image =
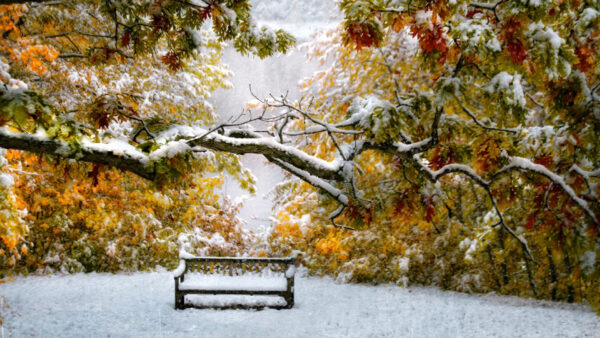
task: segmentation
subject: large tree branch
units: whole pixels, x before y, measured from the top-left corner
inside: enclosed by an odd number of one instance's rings
[[[245,154],[250,153],[261,154],[267,157],[283,161],[322,179],[343,181],[343,177],[341,171],[341,163],[335,161],[329,162],[307,154],[291,145],[286,145],[279,143],[273,138],[236,138],[216,133],[211,133],[203,137],[191,138],[187,143],[192,147],[201,146],[212,150],[228,152],[238,154]]]
[[[149,159],[147,155],[134,149],[125,142],[118,148],[116,141],[112,145],[99,143],[94,143],[86,141],[82,142],[80,149],[61,140],[48,138],[47,136],[43,135],[12,132],[6,126],[0,129],[0,147],[10,149],[15,149],[28,151],[33,153],[54,155],[66,158],[76,159],[80,161],[99,163],[125,170],[133,173],[144,178],[152,180],[155,175],[153,167],[148,166]]]
[[[229,132],[231,136],[219,134],[215,132],[206,134],[206,130],[197,128],[183,136],[177,131],[167,131],[168,137],[158,135],[158,139],[164,146],[149,154],[140,151],[126,142],[110,139],[105,143],[92,142],[84,139],[79,145],[71,144],[58,139],[51,139],[42,133],[38,134],[18,133],[3,127],[0,131],[0,148],[15,149],[76,159],[82,161],[100,163],[126,170],[148,179],[155,179],[152,163],[173,153],[168,147],[181,147],[181,144],[168,144],[171,140],[179,139],[191,148],[201,147],[213,150],[239,154],[255,153],[287,163],[316,177],[327,180],[344,181],[341,162],[335,161],[329,162],[307,154],[291,145],[285,145],[278,143],[273,139],[264,137],[258,138],[256,134],[242,130]]]

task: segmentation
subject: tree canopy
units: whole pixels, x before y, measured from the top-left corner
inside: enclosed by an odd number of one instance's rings
[[[278,231],[283,243],[297,243],[309,256],[308,264],[315,270],[337,275],[341,280],[415,282],[468,291],[488,290],[555,299],[586,299],[597,304],[598,248],[598,131],[600,78],[598,60],[599,11],[597,2],[536,2],[502,1],[493,3],[463,2],[341,1],[340,6],[346,16],[342,27],[319,38],[309,48],[308,53],[328,66],[304,83],[307,99],[301,109],[306,114],[291,124],[295,129],[291,134],[306,137],[297,144],[310,154],[339,163],[345,178],[338,187],[342,194],[329,193],[338,202],[328,208],[334,212],[326,216],[315,213],[325,200],[306,185],[294,181],[280,188]],[[341,231],[327,226],[327,216],[334,216],[340,225],[361,231]]]
[[[281,195],[275,244],[288,251],[290,245],[305,249],[311,267],[352,280],[418,281],[461,290],[500,290],[512,293],[599,303],[599,176],[600,67],[599,63],[600,5],[597,1],[454,1],[345,0],[338,2],[345,19],[340,28],[313,42],[308,53],[332,64],[305,83],[305,99],[292,103],[283,95],[257,100],[252,109],[226,123],[212,124],[211,108],[198,91],[220,72],[209,64],[214,46],[230,40],[238,51],[262,57],[287,50],[294,39],[285,32],[257,28],[251,21],[248,1],[87,1],[72,2],[52,1],[2,1],[2,87],[0,94],[0,146],[120,168],[155,182],[185,182],[186,173],[205,166],[222,152],[236,154],[259,153],[297,178],[277,187]],[[213,34],[202,33],[202,24],[212,24]],[[242,181],[251,181],[250,175],[238,169]],[[129,123],[129,129],[114,126]]]

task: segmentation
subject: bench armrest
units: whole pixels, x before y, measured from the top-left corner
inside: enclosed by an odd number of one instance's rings
[[[294,276],[296,272],[296,268],[295,264],[289,264],[285,272],[285,277],[289,279],[290,278],[294,277]]]
[[[178,267],[173,271],[173,277],[177,279],[178,278],[182,276],[185,273],[186,269],[186,262],[184,259],[180,259]]]

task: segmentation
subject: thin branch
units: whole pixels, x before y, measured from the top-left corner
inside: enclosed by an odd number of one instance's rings
[[[466,165],[458,164],[449,164],[436,171],[432,171],[420,161],[416,154],[412,158],[413,163],[415,163],[419,171],[425,174],[428,179],[433,183],[438,182],[440,178],[451,173],[458,173],[466,176],[483,188],[486,192],[499,219],[498,224],[502,226],[506,231],[520,243],[524,250],[531,259],[533,261],[535,261],[526,240],[517,234],[506,222],[503,215],[498,206],[495,198],[492,193],[491,186],[492,182],[485,181],[483,178],[476,174],[474,170]]]
[[[551,171],[544,166],[539,164],[536,164],[529,160],[521,157],[509,157],[509,164],[501,169],[499,171],[492,175],[492,180],[505,173],[513,170],[517,170],[535,173],[547,178],[552,182],[560,187],[570,198],[574,202],[586,213],[595,224],[598,224],[598,220],[596,216],[589,207],[587,202],[578,196],[572,188],[566,183],[562,177]]]
[[[135,116],[129,115],[119,112],[119,114],[129,119],[134,120],[140,123],[142,127],[134,136],[132,140],[137,143],[136,137],[143,131],[151,138],[154,140],[156,137],[148,128],[146,124],[144,119]]]
[[[498,131],[502,132],[506,132],[510,133],[517,134],[517,130],[515,129],[506,129],[502,128],[490,127],[486,126],[479,121],[474,114],[474,113],[469,110],[466,106],[462,105],[461,104],[462,109],[474,122],[476,124],[482,128],[486,130]]]
[[[306,172],[289,164],[278,159],[272,158],[267,156],[267,159],[271,162],[275,164],[311,185],[320,189],[339,202],[340,206],[328,216],[330,220],[335,227],[351,230],[355,230],[356,229],[336,223],[335,219],[341,215],[346,208],[349,202],[348,197],[343,194],[341,190],[334,187],[325,181],[313,176]]]
[[[595,191],[592,190],[591,185],[590,178],[593,177],[600,177],[600,169],[598,169],[591,171],[587,171],[582,169],[582,168],[575,164],[573,164],[569,171],[577,173],[579,175],[585,180],[586,186],[588,190],[588,194],[595,196]]]
[[[387,69],[390,76],[394,83],[395,89],[394,94],[397,104],[400,105],[401,101],[399,97],[400,90],[400,86],[398,81],[397,80],[393,75],[394,73],[391,67],[391,66],[387,60],[387,58],[381,48],[377,49],[382,56],[384,65]]]
[[[541,104],[534,99],[532,95],[527,92],[525,92],[525,94],[530,100],[530,101],[540,108],[544,108],[544,105]]]
[[[72,53],[70,54],[61,54],[57,57],[62,58],[86,58],[88,57],[82,54],[76,54]]]
[[[357,230],[348,226],[336,223],[335,220],[338,217],[343,213],[347,206],[346,206],[342,204],[340,206],[329,215],[328,216],[333,226],[336,227],[348,230]]]

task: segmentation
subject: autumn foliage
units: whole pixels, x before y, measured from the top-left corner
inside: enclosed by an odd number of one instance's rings
[[[128,11],[134,8],[103,8],[103,2],[91,1],[72,6],[18,5],[0,5],[0,85],[0,127],[15,131],[43,131],[52,137],[78,143],[81,137],[92,141],[105,135],[122,139],[133,138],[133,146],[146,143],[149,148],[154,134],[174,123],[210,123],[215,117],[212,106],[205,99],[212,90],[228,86],[225,78],[231,74],[219,61],[223,45],[214,34],[198,31],[194,37],[173,25],[182,25],[181,18],[167,17],[166,2],[154,1],[155,27],[151,30],[121,22],[114,36],[107,38],[104,30],[113,10]],[[219,196],[218,190],[224,180],[222,170],[252,191],[253,181],[234,155],[221,154],[195,157],[173,154],[156,166],[162,178],[153,182],[105,165],[79,163],[54,157],[13,150],[0,150],[0,273],[120,271],[132,271],[176,264],[179,250],[184,249],[191,253],[222,255],[257,254],[253,235],[240,227],[242,222],[236,216],[239,206]],[[193,37],[207,50],[201,55],[193,44]],[[156,55],[144,53],[154,48],[161,49]],[[192,172],[190,160],[197,165]],[[172,92],[186,97],[173,97]]]
[[[416,283],[469,292],[494,292],[539,298],[600,305],[599,225],[597,215],[600,210],[598,139],[600,103],[599,51],[600,17],[596,2],[505,2],[490,3],[448,2],[385,2],[341,1],[346,20],[344,28],[328,32],[308,48],[309,58],[334,59],[333,64],[304,83],[306,94],[320,93],[312,103],[315,117],[334,123],[370,107],[370,120],[362,119],[359,126],[377,150],[399,141],[406,145],[429,136],[435,106],[444,108],[438,144],[425,153],[404,158],[375,150],[361,153],[354,162],[358,173],[351,184],[356,193],[336,222],[346,227],[332,226],[329,214],[338,204],[319,209],[330,200],[326,194],[294,179],[279,187],[279,210],[273,238],[274,249],[284,251],[289,244],[305,252],[304,262],[314,273],[335,275],[340,281]],[[355,135],[307,135],[302,144],[307,152],[326,159],[337,153],[337,144],[352,144]],[[466,164],[470,169],[431,182],[427,173],[453,169]],[[507,170],[512,155],[531,159],[530,165],[522,170]],[[378,30],[366,44],[358,33],[361,22]],[[476,181],[477,176],[491,183],[487,189]]]

